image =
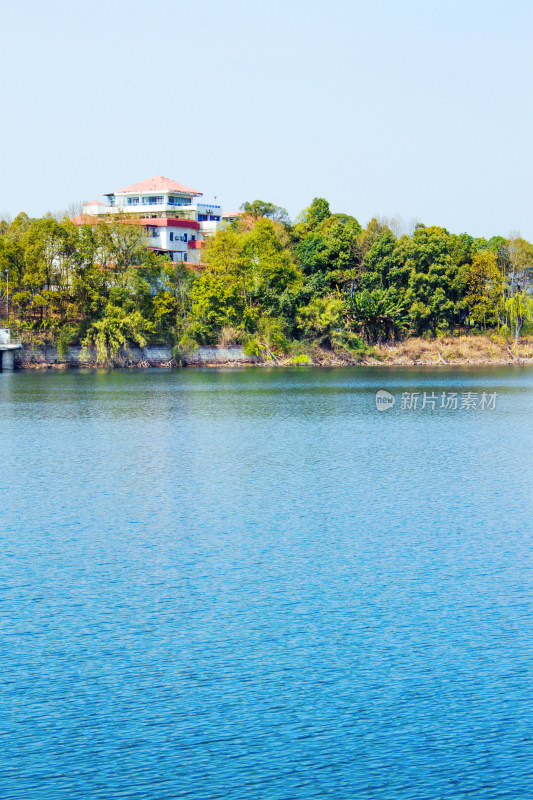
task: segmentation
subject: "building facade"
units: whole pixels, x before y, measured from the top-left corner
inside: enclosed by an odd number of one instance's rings
[[[78,224],[86,224],[92,221],[111,220],[131,221],[143,226],[146,232],[148,246],[155,251],[168,254],[172,261],[200,262],[200,254],[205,238],[213,234],[224,224],[221,205],[201,202],[202,193],[162,176],[156,176],[147,180],[128,186],[121,190],[104,195],[106,202],[92,201],[84,204],[82,214],[73,220]]]

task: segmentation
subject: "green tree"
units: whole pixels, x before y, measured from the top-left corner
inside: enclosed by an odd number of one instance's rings
[[[387,228],[373,238],[372,244],[363,257],[361,280],[362,288],[373,289],[387,289],[393,287],[405,289],[408,284],[409,276],[411,271],[410,267],[405,265],[406,260],[400,252],[397,246],[397,241],[392,232]]]
[[[243,212],[250,215],[255,218],[266,218],[283,224],[287,226],[290,225],[290,220],[287,212],[285,208],[276,205],[272,203],[259,200],[257,200],[250,202],[245,202],[239,207]]]
[[[301,308],[297,317],[298,324],[305,336],[310,338],[322,345],[333,346],[339,342],[346,316],[346,303],[342,298],[334,296],[314,297],[308,305]]]
[[[237,283],[226,278],[208,273],[204,273],[194,284],[191,291],[191,320],[190,333],[194,339],[204,344],[212,344],[216,342],[218,333],[224,326],[241,327],[245,324],[245,305]]]
[[[309,208],[304,213],[305,221],[309,228],[313,229],[317,227],[330,217],[331,213],[328,201],[323,198],[314,198]]]
[[[294,255],[304,273],[308,275],[323,274],[325,290],[330,291],[353,280],[359,262],[358,239],[361,233],[361,227],[355,218],[344,214],[333,214],[328,213],[321,222],[313,227],[296,242],[294,249]],[[321,205],[317,210],[317,219],[320,215]]]
[[[364,340],[369,344],[385,341],[393,340],[399,336],[405,328],[407,323],[407,316],[404,306],[403,301],[392,292],[379,288],[371,290],[367,289],[351,296],[349,302],[350,313],[354,322],[359,328]]]
[[[138,310],[128,312],[123,308],[108,303],[102,318],[92,323],[83,342],[84,352],[87,358],[87,349],[93,345],[96,349],[97,363],[102,366],[112,366],[121,363],[121,351],[128,353],[131,341],[142,347],[146,344],[146,335],[149,325]]]
[[[511,285],[511,295],[515,292],[530,292],[533,288],[533,245],[520,237],[514,237],[509,240],[509,268],[508,279]]]
[[[524,292],[516,292],[506,300],[506,310],[508,311],[511,328],[514,332],[515,336],[515,346],[517,349],[520,334],[522,329],[525,324],[530,324],[533,320],[533,298]]]
[[[281,294],[288,288],[296,285],[301,279],[301,274],[294,264],[289,253],[283,248],[276,235],[272,223],[263,219],[258,221],[252,230],[243,236],[242,245],[243,264],[242,269],[250,275],[252,280],[252,297],[260,302],[270,301]]]
[[[328,201],[323,198],[314,198],[310,206],[303,211],[299,216],[296,224],[294,228],[294,234],[297,240],[303,238],[317,228],[331,216],[331,213]]]
[[[491,250],[482,250],[474,255],[468,274],[467,289],[465,299],[468,306],[469,318],[486,331],[488,327],[497,323],[497,308],[502,296],[503,283],[501,274],[498,268],[496,255]]]

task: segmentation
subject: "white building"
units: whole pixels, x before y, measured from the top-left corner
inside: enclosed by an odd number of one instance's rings
[[[201,193],[162,176],[157,176],[132,185],[118,191],[104,195],[107,202],[91,201],[84,204],[82,214],[73,220],[77,224],[86,224],[93,221],[119,219],[124,221],[131,220],[145,227],[149,247],[159,252],[167,253],[173,261],[185,261],[196,263],[200,262],[200,251],[207,236],[212,235],[223,225],[222,209],[220,205],[199,202],[198,198],[203,197]]]
[[[244,211],[237,211],[235,212],[231,212],[223,213],[222,217],[224,223],[229,224],[237,221],[244,216]]]

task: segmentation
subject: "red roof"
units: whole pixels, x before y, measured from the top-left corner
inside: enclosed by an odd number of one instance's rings
[[[83,206],[90,206],[95,205],[104,206],[104,204],[99,201],[95,200],[91,201],[88,201],[84,203],[83,202]]]
[[[136,193],[164,191],[178,192],[191,195],[201,196],[202,193],[174,181],[163,176],[154,176],[153,178],[125,187],[114,194],[131,193]]]
[[[97,224],[99,219],[96,216],[84,213],[76,216],[70,220],[76,225]]]

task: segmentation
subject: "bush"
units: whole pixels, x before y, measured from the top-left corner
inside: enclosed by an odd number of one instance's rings
[[[227,347],[238,344],[242,342],[242,332],[237,329],[236,327],[227,325],[222,328],[218,336],[218,344],[224,347]]]
[[[300,354],[292,357],[288,363],[295,365],[312,365],[313,363],[312,359],[308,355],[304,354]]]
[[[261,346],[258,340],[253,338],[246,342],[243,349],[245,355],[250,356],[260,357],[262,355],[262,351]]]
[[[70,347],[76,336],[76,330],[73,326],[67,325],[60,330],[57,340],[57,346],[58,356],[60,360],[65,360],[67,356]]]
[[[264,316],[259,319],[258,324],[258,332],[265,345],[272,351],[285,352],[288,346],[288,342],[285,334],[283,321],[278,318]]]
[[[191,334],[190,328],[179,331],[175,345],[172,348],[172,354],[173,360],[180,366],[187,364],[187,356],[199,346],[197,341]]]
[[[344,329],[339,332],[333,342],[335,352],[338,351],[346,350],[353,354],[361,357],[368,353],[370,347],[364,343],[362,339],[353,332],[347,329]]]

